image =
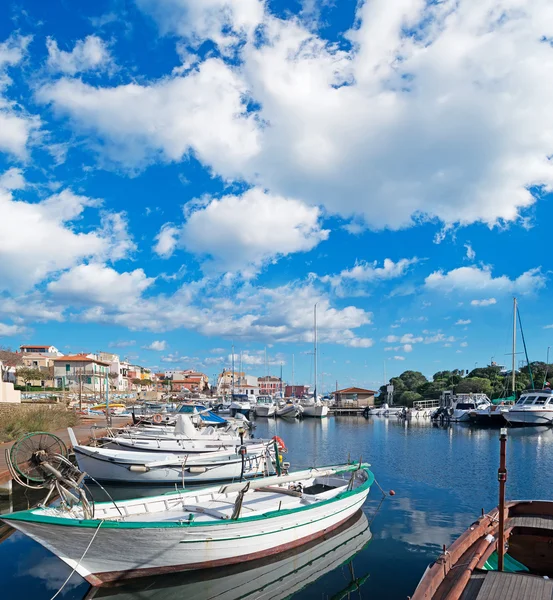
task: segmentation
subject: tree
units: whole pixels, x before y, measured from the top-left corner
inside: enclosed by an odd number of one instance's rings
[[[139,378],[133,378],[132,380],[132,384],[136,386],[141,386],[143,384],[143,380]]]
[[[452,371],[446,370],[444,371],[440,371],[436,372],[433,376],[433,381],[437,381],[442,380],[448,381],[453,374]]]
[[[398,399],[398,403],[408,407],[412,407],[414,402],[424,398],[419,393],[412,391],[407,390],[402,392]]]
[[[459,382],[455,388],[455,393],[482,393],[486,394],[490,396],[492,392],[492,386],[490,380],[485,378],[477,377],[468,377]]]
[[[22,379],[26,385],[32,381],[37,380],[44,380],[44,374],[40,369],[23,367],[17,369],[16,373],[18,377]]]
[[[119,374],[114,372],[108,372],[108,377],[110,381],[110,387],[117,389],[117,383],[119,378]]]
[[[420,386],[427,382],[427,379],[421,372],[408,370],[402,373],[399,377],[405,385],[406,389],[413,391],[417,391]]]
[[[448,381],[444,379],[426,383],[418,387],[418,393],[422,395],[426,399],[438,399],[443,391],[451,388]]]
[[[8,377],[9,367],[16,367],[23,366],[24,363],[20,354],[11,350],[10,348],[0,347],[0,361],[2,364],[0,381],[7,381]]]

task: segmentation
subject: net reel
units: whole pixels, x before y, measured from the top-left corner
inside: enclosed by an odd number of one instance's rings
[[[34,490],[44,489],[49,490],[42,504],[46,505],[56,491],[59,496],[62,504],[68,508],[80,503],[86,519],[93,518],[94,508],[87,498],[81,486],[85,476],[68,458],[68,451],[64,442],[56,435],[45,432],[35,432],[25,434],[15,442],[11,448],[5,451],[7,465],[13,479],[22,486]]]

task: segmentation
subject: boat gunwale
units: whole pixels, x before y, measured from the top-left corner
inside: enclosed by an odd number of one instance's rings
[[[368,466],[361,465],[361,469],[366,473],[368,479],[354,489],[342,492],[336,496],[316,503],[283,510],[273,510],[262,514],[216,521],[195,522],[191,521],[134,521],[130,522],[99,519],[78,519],[37,514],[31,509],[1,516],[0,519],[10,524],[10,521],[55,525],[65,527],[97,528],[101,525],[101,529],[156,529],[195,528],[233,525],[239,523],[256,522],[303,512],[340,501],[362,493],[374,483],[375,478]],[[358,465],[352,465],[350,469],[344,468],[331,475],[336,475],[358,470]],[[150,499],[168,496],[182,495],[182,490],[175,490]],[[205,492],[210,488],[201,488],[192,491],[200,493]],[[99,506],[113,504],[109,502],[96,503]]]

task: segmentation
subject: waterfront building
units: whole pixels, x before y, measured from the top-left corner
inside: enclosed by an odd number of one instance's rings
[[[284,389],[285,389],[285,397],[290,398],[290,397],[301,398],[310,394],[310,385],[286,385]]]
[[[20,376],[16,375],[16,381],[17,385],[24,385],[27,383],[32,386],[49,387],[55,387],[54,374],[54,359],[59,357],[53,353],[33,352],[28,351],[24,353],[23,352],[21,357],[24,367],[29,369],[33,369],[41,372],[41,377],[27,382],[23,380]]]
[[[56,347],[47,345],[20,345],[20,353],[34,353],[49,354],[55,356],[64,356]]]
[[[374,406],[374,397],[375,391],[356,387],[351,387],[333,392],[334,399],[337,406],[350,407],[359,407]]]
[[[285,390],[283,386],[282,381],[279,377],[269,376],[257,377],[259,391],[260,395],[271,395],[273,396],[279,394],[281,390]]]
[[[109,363],[98,360],[94,354],[78,354],[54,358],[54,379],[56,387],[66,388],[75,391],[82,391],[83,393],[98,392],[104,391],[110,367]]]

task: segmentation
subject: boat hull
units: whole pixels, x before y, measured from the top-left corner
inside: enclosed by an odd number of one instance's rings
[[[175,464],[156,467],[147,467],[140,460],[141,453],[131,453],[139,456],[135,463],[117,462],[112,458],[102,460],[75,448],[75,455],[79,469],[95,480],[103,482],[112,482],[130,484],[181,485],[209,483],[263,476],[265,462],[262,456],[250,457],[244,461],[243,469],[241,457],[229,455],[226,459],[213,462],[206,460],[191,460],[188,465]]]
[[[505,419],[511,426],[551,426],[553,423],[553,410],[549,409],[539,410],[514,410],[512,409],[504,414]]]
[[[188,528],[186,523],[176,521],[163,526],[153,523],[148,527],[142,527],[140,523],[111,523],[103,530],[100,521],[93,521],[86,527],[77,523],[68,525],[4,519],[11,525],[47,548],[94,586],[123,579],[194,569],[211,568],[235,564],[277,554],[316,539],[335,529],[350,518],[361,508],[369,492],[368,488],[359,493],[317,506],[283,515],[251,522],[227,521],[214,527],[209,525]]]
[[[255,411],[256,417],[272,417],[274,416],[276,411],[276,407],[273,405],[260,405],[256,406]]]
[[[303,406],[303,416],[309,418],[324,418],[328,416],[328,408],[326,405],[318,406]]]
[[[297,417],[300,413],[296,406],[289,404],[281,408],[276,411],[276,415],[281,418],[286,418],[293,419]]]

